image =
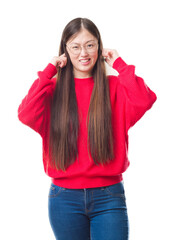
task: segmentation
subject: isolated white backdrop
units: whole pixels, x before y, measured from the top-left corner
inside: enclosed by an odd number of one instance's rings
[[[82,1],[77,0],[71,1],[42,0],[28,1],[13,0],[0,3],[1,38],[0,51],[1,64],[0,105],[1,116],[0,120],[1,152],[0,177],[1,190],[0,205],[0,239],[6,240],[10,239],[27,240],[34,239],[50,240],[54,238],[48,219],[47,204],[47,197],[50,184],[50,180],[45,174],[43,168],[41,139],[39,135],[19,122],[17,116],[17,109],[22,99],[37,76],[37,72],[43,69],[58,51],[61,34],[64,27],[71,19],[78,17],[88,17],[99,27],[105,48],[115,48],[126,62],[136,66],[136,74],[143,77],[148,86],[156,93],[158,98],[151,110],[147,112],[144,116],[129,132],[129,157],[131,165],[124,175],[124,180],[130,224],[130,240],[157,240],[165,239],[170,240],[174,239],[173,226],[174,203],[173,186],[173,164],[174,160],[173,147],[174,122],[173,105],[173,86],[174,76],[173,72],[174,60],[174,36],[173,32],[174,26],[173,5],[172,1],[148,0],[144,1],[138,0],[119,0],[97,1],[92,0]]]

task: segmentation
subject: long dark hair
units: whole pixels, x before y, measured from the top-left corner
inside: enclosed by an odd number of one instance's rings
[[[95,25],[91,20],[84,18],[76,18],[68,23],[63,31],[59,51],[59,55],[65,53],[67,60],[66,67],[58,69],[57,81],[51,105],[50,135],[49,142],[49,154],[51,163],[56,169],[65,171],[68,166],[73,163],[78,156],[78,148],[77,144],[79,129],[78,109],[75,90],[75,86],[73,72],[73,66],[66,48],[66,43],[72,36],[80,31],[82,27],[89,31],[98,41],[98,58],[93,69],[92,73],[94,81],[94,85],[92,93],[86,122],[88,129],[88,154],[92,156],[93,161],[97,164],[103,164],[114,158],[112,129],[111,116],[111,109],[108,80],[107,80],[104,61],[102,57],[102,51],[103,47],[99,31]]]

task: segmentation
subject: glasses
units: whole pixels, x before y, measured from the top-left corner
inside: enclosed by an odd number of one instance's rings
[[[84,48],[86,51],[86,52],[91,53],[95,52],[98,48],[98,43],[95,41],[90,41],[88,42],[84,45],[82,46],[78,44],[75,44],[75,43],[68,46],[69,45],[66,45],[72,54],[77,55],[79,55],[81,53],[82,49],[83,46]]]

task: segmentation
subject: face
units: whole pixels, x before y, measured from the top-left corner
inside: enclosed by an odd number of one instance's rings
[[[97,60],[98,56],[98,42],[96,38],[89,32],[85,29],[83,28],[80,32],[70,39],[67,43],[67,50],[70,57],[70,59],[73,65],[74,77],[77,78],[84,78],[91,77],[92,70]]]

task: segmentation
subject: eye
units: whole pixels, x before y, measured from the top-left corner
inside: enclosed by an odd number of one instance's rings
[[[71,47],[73,50],[79,50],[79,46],[75,45]]]
[[[87,48],[93,48],[94,46],[94,44],[89,44],[88,43]]]

